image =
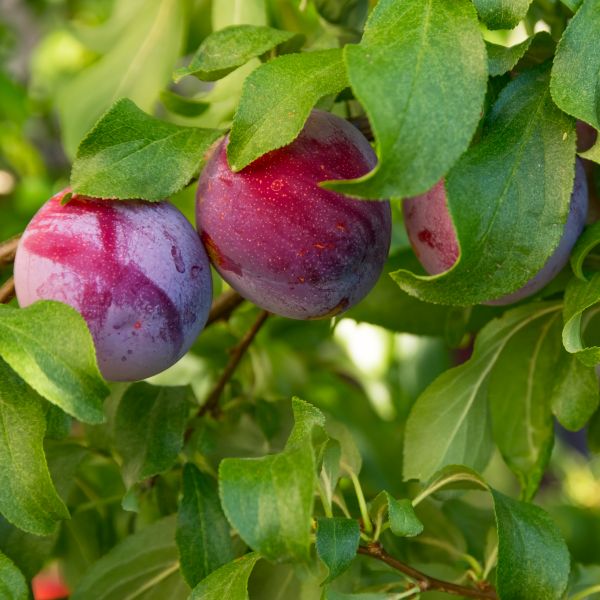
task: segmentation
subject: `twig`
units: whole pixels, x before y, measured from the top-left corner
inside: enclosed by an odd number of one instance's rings
[[[0,243],[0,265],[4,265],[12,263],[14,260],[17,248],[21,235],[20,233],[19,235],[15,237]]]
[[[5,283],[0,286],[0,303],[4,304],[10,302],[15,296],[15,291],[14,278],[10,277]]]
[[[257,319],[240,341],[231,351],[230,359],[206,401],[199,411],[198,416],[202,416],[208,413],[215,415],[219,412],[218,405],[220,397],[226,385],[231,378],[238,366],[242,358],[270,314],[266,311],[262,311]]]
[[[380,543],[376,542],[363,546],[359,546],[358,553],[377,559],[385,563],[391,567],[399,571],[416,581],[418,588],[421,592],[436,590],[455,595],[471,598],[481,598],[493,600],[497,600],[497,595],[493,587],[486,582],[483,583],[481,589],[477,589],[456,584],[434,578],[398,560],[386,552],[383,548]]]
[[[235,309],[244,301],[244,298],[232,290],[230,290],[222,294],[213,302],[206,325],[208,326],[220,320],[227,320]]]

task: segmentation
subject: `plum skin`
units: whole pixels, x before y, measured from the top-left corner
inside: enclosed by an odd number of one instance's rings
[[[423,195],[405,199],[403,203],[404,220],[409,239],[417,257],[427,272],[432,275],[441,273],[451,268],[459,257],[459,246],[448,208],[444,183],[442,179],[436,185]],[[581,160],[577,158],[574,185],[570,203],[569,212],[563,235],[557,247],[540,271],[523,286],[514,292],[496,299],[492,299],[486,304],[495,305],[504,305],[513,303],[528,297],[546,286],[567,264],[571,251],[582,231],[585,224],[588,208],[588,190],[585,172]]]
[[[199,179],[196,209],[197,227],[213,264],[223,278],[240,294],[265,310],[293,319],[327,318],[345,311],[363,298],[377,282],[388,254],[391,236],[391,211],[388,201],[361,201],[318,187],[320,182],[336,179],[350,179],[363,176],[375,167],[376,157],[369,143],[356,128],[342,118],[314,109],[296,140],[286,147],[268,153],[236,174],[229,168],[226,155],[228,138],[224,138],[214,150]]]
[[[151,203],[140,201],[111,201],[75,196],[65,205],[60,204],[68,189],[58,193],[44,204],[28,225],[19,243],[14,268],[16,294],[20,306],[25,307],[39,300],[55,300],[71,305],[84,317],[94,340],[99,369],[107,380],[126,381],[144,379],[169,367],[185,354],[206,323],[211,304],[212,284],[208,259],[196,232],[180,211],[167,202]]]

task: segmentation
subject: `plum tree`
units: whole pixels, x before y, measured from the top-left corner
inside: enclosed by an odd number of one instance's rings
[[[45,203],[28,225],[18,246],[15,262],[15,285],[18,302],[23,307],[42,299],[61,301],[74,307],[85,319],[94,339],[99,367],[108,380],[138,380],[160,372],[174,363],[188,350],[206,322],[211,303],[212,285],[208,259],[196,232],[180,211],[167,202],[153,203],[138,201],[110,201],[74,196],[63,206],[62,201],[68,190],[63,190]]]
[[[332,114],[314,110],[296,140],[286,147],[273,151],[257,160],[240,172],[234,174],[227,162],[228,137],[224,139],[213,152],[201,176],[197,194],[197,226],[213,265],[233,288],[259,306],[277,314],[296,319],[326,318],[338,314],[360,301],[374,285],[381,272],[389,249],[391,234],[391,216],[389,203],[358,201],[320,187],[319,183],[326,180],[357,178],[372,170],[376,163],[376,157],[368,142],[360,132],[346,121]]]
[[[445,271],[453,266],[459,255],[459,247],[456,235],[448,209],[444,182],[440,181],[424,195],[405,199],[403,203],[404,222],[413,250],[426,271],[431,274],[437,274]],[[575,180],[571,198],[569,212],[563,235],[559,244],[540,271],[518,290],[500,298],[490,300],[487,304],[500,305],[511,304],[535,293],[551,281],[562,269],[567,264],[571,251],[585,224],[588,208],[588,189],[585,172],[581,160],[577,159]]]

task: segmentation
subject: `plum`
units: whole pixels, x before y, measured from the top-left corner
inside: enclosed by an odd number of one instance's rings
[[[66,204],[61,203],[68,190],[63,190],[44,204],[26,228],[18,246],[14,270],[17,299],[22,308],[42,299],[61,301],[74,307],[85,319],[94,340],[99,367],[105,378],[115,381],[137,380],[151,376],[171,366],[187,351],[205,324],[210,309],[212,285],[208,258],[196,232],[180,211],[167,202],[151,203],[140,201],[111,201],[75,196]]]
[[[433,274],[444,272],[454,265],[459,255],[459,246],[448,209],[444,182],[440,181],[425,194],[404,200],[403,205],[404,221],[411,244],[417,257],[427,272]],[[558,246],[540,271],[521,288],[503,297],[491,300],[486,304],[497,305],[511,304],[533,294],[541,289],[555,277],[567,263],[572,249],[584,227],[588,208],[588,191],[585,173],[581,160],[577,159],[575,180],[570,205],[569,213],[563,235]]]
[[[327,318],[343,312],[361,300],[371,289],[380,275],[389,250],[391,235],[391,213],[388,201],[361,201],[321,188],[318,183],[326,180],[358,178],[371,171],[376,163],[376,157],[369,143],[359,131],[344,119],[314,109],[296,140],[286,147],[268,153],[236,174],[228,166],[226,154],[228,137],[215,148],[200,178],[196,206],[197,226],[212,263],[223,278],[240,294],[266,310],[293,319]]]

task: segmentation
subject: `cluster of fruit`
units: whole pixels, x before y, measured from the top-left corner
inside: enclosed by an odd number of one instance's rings
[[[73,196],[65,203],[66,189],[49,200],[32,219],[20,242],[15,263],[15,286],[21,307],[42,299],[60,300],[76,308],[86,320],[95,342],[99,367],[108,380],[137,380],[156,374],[173,364],[189,349],[207,321],[213,289],[208,258],[224,280],[241,295],[270,312],[294,319],[326,318],[341,313],[361,300],[378,280],[390,248],[391,216],[389,201],[371,202],[352,199],[319,187],[320,181],[359,178],[375,168],[376,157],[369,143],[355,127],[337,116],[314,110],[295,142],[264,156],[239,173],[232,172],[227,162],[227,137],[214,148],[199,180],[196,209],[198,234],[176,208],[167,202],[113,201]],[[414,250],[425,269],[433,275],[450,269],[459,256],[459,247],[447,205],[444,185],[442,181],[423,196],[404,200],[405,224]],[[565,265],[586,220],[588,196],[585,172],[578,162],[568,218],[561,243],[538,274],[518,291],[489,303],[506,304],[522,299],[545,286]]]

